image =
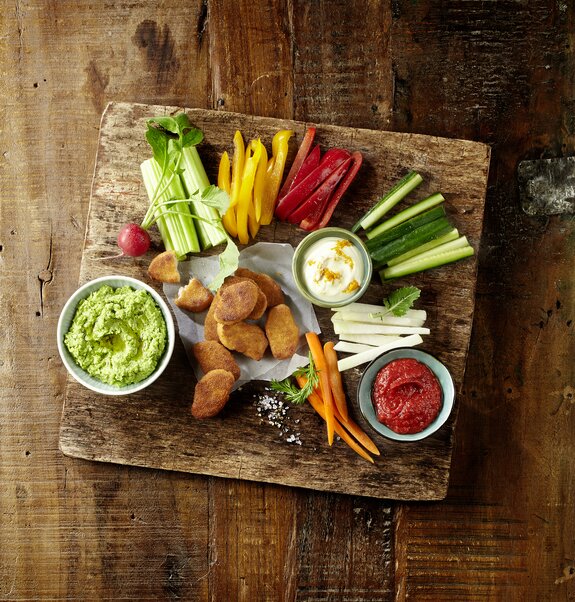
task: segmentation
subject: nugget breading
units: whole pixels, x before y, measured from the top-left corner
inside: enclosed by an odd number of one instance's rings
[[[229,285],[219,291],[220,298],[214,312],[214,317],[217,322],[224,324],[232,324],[246,319],[252,312],[258,300],[258,287],[253,281],[246,279],[246,280]]]
[[[254,282],[262,291],[266,297],[268,309],[284,302],[284,295],[280,286],[273,278],[266,274],[252,271],[246,268],[241,268],[241,267],[236,270],[235,274],[237,277],[248,278]]]
[[[265,330],[269,343],[272,354],[276,359],[287,359],[292,357],[297,349],[299,341],[299,329],[288,306],[284,304],[279,304],[269,310],[265,326]]]
[[[176,284],[180,282],[180,276],[177,268],[178,262],[176,254],[172,249],[159,254],[151,261],[147,271],[149,276],[154,280],[165,283],[174,283]]]
[[[222,344],[227,348],[231,350],[237,351],[257,361],[261,360],[268,346],[268,341],[265,334],[261,328],[254,324],[242,322],[228,325],[219,323],[217,327],[217,333]]]
[[[178,295],[174,301],[175,304],[182,309],[195,313],[207,310],[215,297],[197,278],[192,278],[186,286],[179,288]]]
[[[248,317],[248,319],[253,320],[257,320],[263,316],[267,308],[267,298],[258,286],[258,299],[254,308]]]
[[[240,369],[238,365],[230,351],[218,342],[213,340],[207,340],[195,344],[192,348],[194,355],[200,366],[204,374],[216,369],[221,369],[226,370],[234,375],[236,381],[240,376]]]
[[[234,375],[226,370],[220,369],[216,369],[210,371],[201,378],[196,385],[191,410],[192,415],[198,419],[203,419],[212,417],[218,414],[225,406],[229,399],[230,394],[235,381]]]
[[[217,323],[214,316],[215,310],[219,301],[220,297],[219,290],[215,296],[209,308],[204,321],[204,339],[209,340],[220,341],[217,333]]]

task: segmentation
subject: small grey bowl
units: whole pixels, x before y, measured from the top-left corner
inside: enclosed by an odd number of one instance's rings
[[[363,242],[358,236],[351,232],[342,228],[334,227],[326,227],[310,233],[301,241],[295,250],[292,262],[292,270],[293,276],[299,291],[307,300],[316,305],[321,307],[336,308],[343,307],[353,302],[357,302],[365,293],[371,281],[373,269],[372,262],[366,247]],[[315,243],[323,238],[328,238],[330,237],[342,238],[351,242],[358,250],[362,258],[364,274],[363,281],[360,287],[351,294],[346,299],[339,301],[326,301],[318,298],[309,291],[302,276],[303,259],[307,250]]]
[[[372,428],[385,437],[398,441],[416,441],[424,439],[437,431],[447,420],[453,408],[455,396],[454,384],[451,375],[445,365],[438,360],[432,355],[421,350],[413,348],[399,348],[385,353],[374,360],[366,367],[359,381],[357,395],[361,412]],[[378,421],[372,401],[371,394],[373,384],[379,370],[394,359],[413,358],[428,366],[438,379],[442,392],[442,406],[436,419],[427,427],[418,433],[408,434],[398,434]]]
[[[72,377],[82,385],[95,392],[106,395],[127,395],[146,388],[160,376],[170,361],[174,349],[175,339],[175,328],[171,313],[167,305],[161,297],[152,287],[134,278],[118,275],[100,277],[88,282],[80,287],[68,300],[61,311],[57,327],[57,340],[58,350],[63,363]],[[103,382],[93,377],[77,365],[64,343],[64,337],[71,325],[79,302],[104,285],[108,285],[114,288],[118,288],[127,285],[136,290],[145,289],[154,299],[161,311],[166,324],[168,341],[167,346],[154,372],[145,379],[139,382],[121,387],[117,387]]]

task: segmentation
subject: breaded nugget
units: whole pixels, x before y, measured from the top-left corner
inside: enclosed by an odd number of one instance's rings
[[[219,413],[225,406],[229,399],[230,394],[235,381],[234,377],[232,373],[222,369],[215,369],[204,375],[196,385],[191,410],[192,415],[198,419],[203,419],[212,417]]]
[[[254,308],[248,317],[248,319],[253,320],[257,320],[263,316],[267,308],[267,298],[258,286],[258,299]]]
[[[256,325],[244,322],[240,322],[230,325],[218,324],[217,331],[220,340],[223,345],[230,350],[237,351],[257,361],[261,360],[268,346],[268,341],[262,329]]]
[[[208,309],[214,298],[213,294],[196,278],[192,278],[186,286],[179,289],[178,294],[174,302],[177,306],[187,311],[196,313],[204,311]]]
[[[177,268],[178,262],[176,254],[172,249],[159,254],[151,261],[147,271],[149,276],[154,280],[165,283],[180,283],[180,276]]]
[[[280,286],[273,278],[266,274],[239,267],[234,274],[239,277],[244,277],[254,281],[266,296],[268,309],[276,305],[284,303],[284,295]]]
[[[214,317],[217,322],[224,324],[231,324],[242,321],[250,315],[258,300],[258,286],[252,281],[246,278],[246,280],[229,285],[218,291],[220,298],[214,312]]]
[[[209,308],[204,321],[204,339],[207,340],[219,341],[217,330],[217,323],[214,316],[216,308],[219,302],[220,297],[219,290],[215,296]]]
[[[287,359],[292,357],[297,349],[299,341],[299,329],[288,306],[284,304],[279,304],[269,310],[265,326],[265,330],[269,343],[272,354],[276,359]]]
[[[216,369],[222,369],[226,370],[234,375],[236,381],[240,376],[240,369],[238,365],[230,351],[218,342],[213,340],[207,340],[195,344],[192,349],[195,357],[199,364],[204,374]]]

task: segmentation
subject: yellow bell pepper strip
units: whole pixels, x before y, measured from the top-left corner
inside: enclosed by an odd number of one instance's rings
[[[249,155],[245,163],[243,176],[240,189],[236,214],[237,218],[238,239],[241,244],[248,244],[249,240],[248,227],[248,218],[249,208],[253,201],[253,189],[256,171],[259,161],[261,152],[259,147],[252,156],[250,150],[247,154]]]
[[[259,163],[257,167],[254,184],[253,197],[254,211],[255,209],[254,217],[258,225],[258,230],[261,221],[263,201],[265,193],[267,177],[266,179],[268,160],[267,150],[259,138],[255,144],[254,152],[258,147],[261,153]]]
[[[255,239],[259,231],[260,226],[259,222],[256,217],[256,212],[255,203],[253,199],[248,208],[248,227],[249,233],[252,239]],[[257,171],[256,176],[257,178]]]
[[[228,154],[226,150],[222,155],[219,166],[218,175],[218,187],[225,191],[231,195],[231,174],[230,170],[231,166]],[[235,208],[229,206],[222,218],[222,223],[226,231],[233,237],[237,237],[237,230],[235,212]]]
[[[244,167],[245,153],[245,148],[243,138],[239,130],[235,132],[233,140],[234,152],[232,162],[230,197],[230,205],[223,218],[223,224],[227,232],[233,237],[237,237],[237,228],[236,207],[238,203],[239,193],[241,185]]]
[[[262,213],[260,223],[264,225],[270,224],[272,219],[287,158],[289,140],[295,133],[291,130],[280,130],[275,135],[272,141],[273,166],[271,173],[267,179],[266,192],[262,207]]]
[[[309,126],[306,130],[301,144],[283,185],[279,193],[279,198],[282,198],[289,190],[296,176],[297,175],[309,154],[316,132],[315,126]],[[317,152],[319,153],[319,147]]]

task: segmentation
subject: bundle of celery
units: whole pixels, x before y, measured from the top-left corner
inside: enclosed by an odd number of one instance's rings
[[[150,201],[150,205],[141,225],[142,229],[148,229],[152,223],[156,222],[166,249],[175,251],[179,258],[221,244],[228,239],[220,223],[220,215],[218,208],[225,210],[230,201],[224,192],[215,201],[207,175],[195,146],[203,140],[203,133],[192,126],[186,114],[182,113],[174,117],[156,117],[148,120],[146,138],[153,151],[153,158],[144,161],[141,165],[142,176]]]
[[[382,280],[397,278],[443,265],[473,255],[474,251],[465,236],[460,236],[458,230],[452,226],[442,204],[445,199],[442,194],[436,193],[387,219],[383,220],[388,211],[401,201],[423,181],[420,175],[412,171],[401,180],[353,226],[352,231],[356,232],[362,227],[366,232],[367,240],[366,244],[375,269],[378,269]]]

